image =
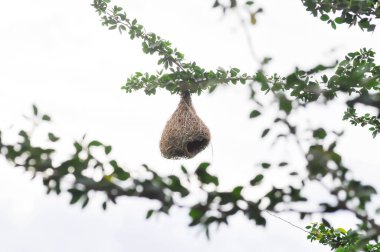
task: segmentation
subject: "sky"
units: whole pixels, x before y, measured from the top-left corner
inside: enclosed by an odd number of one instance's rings
[[[274,149],[260,139],[261,130],[270,122],[271,108],[266,109],[263,118],[249,121],[248,115],[254,107],[245,86],[222,87],[211,95],[193,96],[193,103],[199,115],[210,129],[212,136],[211,146],[191,160],[172,161],[163,159],[159,152],[158,144],[163,127],[177,105],[179,98],[162,91],[153,96],[147,96],[142,92],[126,94],[120,89],[127,77],[136,71],[151,72],[156,70],[156,58],[143,54],[139,43],[101,26],[89,0],[77,1],[20,0],[3,2],[0,18],[0,128],[12,132],[25,125],[22,115],[30,113],[32,104],[37,104],[40,109],[54,118],[51,129],[64,139],[59,147],[63,156],[71,152],[69,143],[86,133],[89,138],[98,139],[113,146],[113,156],[132,171],[145,163],[161,174],[177,174],[181,164],[193,171],[200,162],[212,162],[210,171],[219,176],[222,188],[229,189],[246,182],[257,172],[255,164],[269,158],[280,159],[288,157],[295,166],[300,165],[293,147],[285,144]],[[209,242],[198,228],[188,228],[189,219],[185,211],[174,209],[169,216],[158,216],[146,222],[144,213],[156,204],[147,200],[122,198],[105,212],[101,209],[101,197],[94,195],[95,200],[85,210],[69,205],[69,195],[46,195],[40,177],[31,181],[31,175],[9,165],[0,158],[0,251],[10,252],[81,251],[215,251],[221,252],[240,251],[330,251],[327,247],[308,243],[305,233],[269,216],[267,228],[258,227],[241,216],[234,217],[228,227],[223,226],[213,232]],[[127,10],[130,17],[135,17],[148,29],[171,41],[188,58],[207,68],[228,67],[236,66],[247,72],[254,72],[258,66],[251,56],[245,33],[235,12],[224,17],[219,10],[211,9],[213,1],[197,0],[129,0],[117,2]],[[380,52],[380,37],[378,32],[366,33],[357,28],[340,27],[335,31],[305,11],[300,1],[288,0],[256,1],[265,11],[258,19],[257,25],[249,27],[254,53],[261,58],[269,55],[274,59],[267,71],[284,75],[298,66],[307,68],[319,63],[330,63],[350,52],[366,46]],[[379,174],[377,169],[379,144],[365,129],[355,128],[340,120],[346,107],[339,103],[333,103],[326,107],[311,106],[307,111],[301,111],[296,121],[346,130],[346,136],[338,147],[357,178],[376,185]],[[338,214],[332,219],[332,223],[344,227],[354,226],[355,221],[345,214]],[[285,213],[283,217],[302,226],[318,218],[299,221],[295,215]],[[286,183],[279,174],[271,173],[271,182]],[[310,194],[316,198],[324,196],[311,189]]]

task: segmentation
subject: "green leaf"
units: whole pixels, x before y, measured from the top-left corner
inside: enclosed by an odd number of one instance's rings
[[[272,90],[276,92],[277,91],[279,91],[283,89],[283,85],[280,83],[277,82],[273,84],[272,89]]]
[[[86,195],[85,199],[82,204],[82,208],[84,208],[88,205],[89,201],[89,197],[87,196]]]
[[[147,211],[146,218],[147,219],[148,219],[153,215],[154,211],[155,210],[150,209],[152,210]]]
[[[126,181],[129,177],[130,179],[130,173],[123,170],[123,169],[119,167],[115,169],[114,168],[114,173],[116,176],[116,178],[122,181]]]
[[[74,146],[76,150],[76,152],[78,152],[79,153],[83,148],[81,144],[77,142],[76,143],[75,141]]]
[[[244,186],[238,186],[234,188],[232,192],[232,196],[236,199],[240,199],[241,198],[241,194],[243,187]]]
[[[104,145],[99,141],[95,140],[91,141],[88,145],[88,147],[95,146],[96,147]]]
[[[54,133],[48,133],[48,137],[50,141],[55,142],[59,140],[60,139],[53,134]]]
[[[261,135],[261,138],[263,138],[269,133],[270,129],[271,128],[268,128],[264,129]]]
[[[49,116],[45,114],[45,115],[42,116],[42,120],[47,121],[51,121],[51,120],[50,116]]]
[[[341,228],[337,228],[337,230],[344,234],[347,234],[347,231],[345,229]]]
[[[342,17],[337,17],[336,19],[335,17],[335,22],[338,24],[343,24],[345,21],[346,20]]]
[[[266,169],[270,167],[271,165],[271,164],[264,162],[262,163],[261,164],[262,168]]]
[[[33,110],[33,113],[36,117],[38,114],[38,110],[37,106],[33,104],[32,106]]]
[[[217,177],[215,176],[213,176],[207,172],[207,168],[208,168],[210,164],[208,163],[201,163],[196,170],[195,173],[197,175],[200,182],[206,184],[213,184],[217,186],[219,185],[219,181]]]
[[[220,4],[218,0],[215,0],[215,1],[212,7],[214,8],[220,6]]]
[[[255,118],[259,116],[260,115],[262,115],[260,114],[262,113],[257,110],[253,110],[250,114],[250,118]]]
[[[313,131],[313,137],[317,139],[324,139],[327,135],[326,131],[322,128],[319,128]]]
[[[126,31],[126,27],[124,25],[120,25],[118,28],[119,32],[122,33],[124,31]]]
[[[278,166],[281,167],[287,166],[289,164],[286,162],[281,162],[281,164],[280,162]]]
[[[201,218],[204,214],[203,212],[198,209],[194,208],[192,208],[189,213],[189,216],[193,219],[197,219]]]
[[[368,20],[369,19],[363,18],[365,19],[361,19],[358,24],[359,24],[359,27],[363,29],[365,29],[369,28],[370,24]]]
[[[188,173],[187,169],[182,165],[181,164],[181,169],[183,173],[187,175]]]
[[[377,25],[372,25],[374,24],[370,25],[369,26],[367,29],[368,32],[373,32],[375,30],[376,26]]]
[[[206,170],[210,165],[210,163],[202,162],[204,163],[201,163],[198,167],[198,169],[202,170]]]
[[[108,146],[110,145],[104,147],[105,153],[107,156],[112,150],[112,146]]]
[[[330,18],[327,14],[323,14],[320,18],[322,21],[326,21],[330,19]]]
[[[285,95],[281,95],[280,97],[279,95],[279,109],[283,111],[287,114],[291,114],[290,113],[292,109],[292,102],[288,99],[287,99]]]
[[[71,193],[72,197],[71,202],[70,200],[70,204],[75,204],[80,199],[83,194],[83,192],[77,189],[71,188],[73,189],[69,189],[68,192]]]
[[[255,178],[250,181],[250,185],[255,186],[259,184],[260,184],[264,177],[265,176],[261,174],[257,174],[259,175],[255,176]]]

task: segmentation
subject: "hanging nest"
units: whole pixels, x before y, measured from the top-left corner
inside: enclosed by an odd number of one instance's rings
[[[164,157],[169,159],[192,158],[207,147],[211,138],[210,131],[204,123],[198,116],[192,105],[190,94],[186,91],[181,97],[179,105],[167,123],[162,134],[160,144],[160,150],[163,156]]]

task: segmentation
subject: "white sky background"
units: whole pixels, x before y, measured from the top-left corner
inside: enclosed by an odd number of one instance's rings
[[[269,149],[269,144],[258,139],[263,127],[271,121],[270,116],[250,121],[247,116],[254,107],[249,101],[247,87],[220,88],[215,94],[194,97],[194,103],[198,113],[211,130],[213,151],[209,148],[191,161],[168,161],[160,157],[158,144],[163,126],[178,104],[178,97],[162,92],[149,97],[140,92],[125,94],[119,88],[134,71],[155,71],[157,58],[144,55],[140,48],[140,42],[130,41],[127,35],[122,36],[101,26],[98,17],[90,5],[92,1],[51,1],[45,0],[25,1],[4,1],[1,6],[0,25],[0,126],[2,130],[13,124],[22,125],[21,115],[31,111],[31,103],[36,103],[42,111],[52,115],[54,122],[53,128],[64,140],[62,151],[70,154],[69,143],[86,133],[90,138],[98,139],[113,146],[113,156],[133,170],[144,162],[162,174],[176,173],[182,163],[193,171],[200,162],[212,161],[211,171],[220,177],[221,187],[229,189],[236,185],[246,183],[258,171],[254,164],[274,157],[279,160],[286,156],[297,166],[297,155],[293,146],[284,144],[275,150]],[[269,216],[267,229],[259,228],[241,216],[234,217],[229,226],[212,233],[213,239],[209,241],[195,228],[188,228],[187,212],[174,209],[171,215],[145,220],[145,211],[156,205],[152,202],[134,199],[120,199],[117,205],[103,213],[98,198],[84,211],[78,206],[70,206],[68,194],[46,196],[40,179],[30,180],[30,175],[9,166],[0,160],[0,251],[12,252],[57,251],[219,251],[330,251],[327,247],[309,243],[304,233]],[[236,66],[252,73],[257,69],[250,56],[245,35],[235,14],[222,18],[219,11],[210,9],[213,1],[165,0],[130,0],[124,5],[131,17],[136,17],[146,28],[169,40],[184,53],[187,59],[196,61],[207,68]],[[309,15],[298,0],[268,1],[257,1],[266,11],[258,17],[258,24],[250,29],[254,48],[258,56],[272,56],[274,60],[268,70],[285,75],[296,66],[309,67],[319,63],[330,63],[350,52],[366,46],[380,52],[379,30],[372,34],[354,28],[338,27],[337,31]],[[376,185],[379,175],[377,168],[379,144],[366,129],[354,128],[341,120],[345,108],[337,103],[325,108],[313,107],[295,119],[324,125],[338,129],[347,128],[347,135],[339,147],[346,163],[353,168],[355,176]],[[354,224],[346,215],[338,215],[332,220],[337,226],[348,227]],[[302,226],[311,221],[300,222],[295,215],[285,215],[286,218]],[[288,183],[279,176],[270,178],[277,183]],[[318,191],[311,191],[311,195],[322,197]],[[312,120],[310,114],[316,115]]]

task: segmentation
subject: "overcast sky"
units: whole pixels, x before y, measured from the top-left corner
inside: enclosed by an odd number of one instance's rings
[[[127,95],[120,89],[127,77],[136,71],[155,71],[157,59],[143,54],[138,43],[101,26],[89,0],[83,1],[20,0],[2,2],[0,20],[0,129],[6,129],[13,124],[15,128],[24,125],[21,115],[29,112],[33,103],[53,117],[53,129],[64,139],[61,148],[63,154],[70,153],[69,143],[86,133],[91,138],[98,139],[113,146],[115,157],[132,171],[145,162],[161,174],[177,173],[181,163],[193,171],[200,162],[212,162],[211,171],[220,177],[221,188],[230,189],[237,185],[246,183],[255,172],[255,164],[269,158],[279,159],[287,157],[297,166],[297,155],[291,147],[284,144],[274,150],[259,138],[261,131],[270,121],[270,116],[250,121],[248,116],[254,105],[249,102],[247,88],[242,86],[218,89],[215,94],[194,97],[193,102],[200,116],[211,129],[212,146],[190,161],[167,161],[160,156],[158,144],[165,123],[177,106],[178,98],[163,91],[154,96],[145,96],[142,91]],[[197,228],[187,228],[189,220],[186,212],[175,209],[169,215],[145,221],[145,211],[157,205],[146,200],[120,199],[116,206],[110,206],[106,212],[102,211],[99,197],[84,210],[68,204],[69,195],[46,195],[40,178],[31,181],[31,175],[11,167],[0,158],[0,251],[12,252],[91,251],[216,251],[220,252],[239,251],[330,251],[327,247],[309,243],[304,233],[268,215],[268,228],[257,227],[242,216],[235,216],[228,227],[224,226],[212,233],[212,241],[207,241]],[[146,28],[169,40],[185,54],[186,58],[208,68],[237,66],[245,71],[254,72],[257,66],[250,55],[246,37],[236,13],[223,17],[220,12],[211,8],[213,1],[197,0],[129,0],[120,2],[126,9],[130,17],[136,17]],[[258,57],[270,56],[275,59],[267,70],[285,75],[296,66],[309,67],[319,63],[330,63],[364,46],[380,52],[380,32],[366,33],[357,28],[338,27],[337,32],[305,12],[299,0],[263,0],[256,3],[265,8],[265,13],[259,16],[257,25],[250,27],[253,48]],[[341,120],[345,107],[335,102],[328,107],[311,106],[309,110],[300,113],[298,120],[338,129],[346,128],[347,133],[339,148],[356,177],[370,183],[378,183],[379,144],[366,130],[352,127]],[[345,215],[338,215],[331,221],[338,226],[349,227],[356,223]],[[282,215],[301,226],[305,226],[311,219],[300,222],[295,215]],[[287,183],[275,172],[271,181]]]

